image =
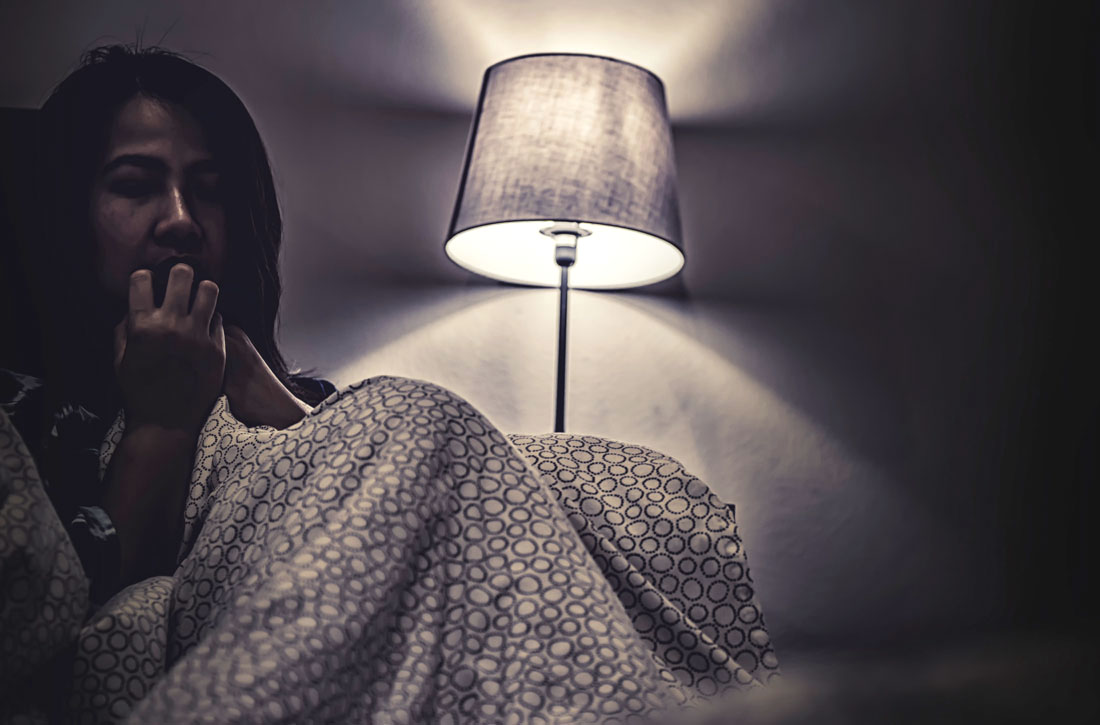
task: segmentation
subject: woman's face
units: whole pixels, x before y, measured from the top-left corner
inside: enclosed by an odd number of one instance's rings
[[[130,274],[140,268],[170,267],[169,259],[182,258],[195,268],[195,281],[209,279],[222,284],[227,246],[225,212],[219,191],[219,172],[197,121],[185,110],[137,94],[120,109],[110,130],[105,154],[92,183],[89,213],[97,251],[96,262],[99,287],[117,301],[127,300]]]

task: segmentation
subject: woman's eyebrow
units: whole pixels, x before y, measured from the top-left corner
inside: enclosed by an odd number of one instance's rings
[[[189,164],[186,170],[189,173],[215,173],[220,172],[220,168],[216,160],[212,158],[206,158],[195,161]]]
[[[101,173],[105,175],[122,166],[129,165],[152,171],[163,173],[167,172],[168,166],[162,159],[142,154],[123,154],[106,163]],[[185,170],[189,173],[210,173],[219,171],[219,166],[213,158],[204,158],[191,163]]]

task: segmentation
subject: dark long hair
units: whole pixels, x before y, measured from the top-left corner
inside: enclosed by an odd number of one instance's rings
[[[196,119],[205,136],[208,149],[219,163],[229,243],[219,307],[226,321],[241,326],[276,376],[294,393],[311,404],[319,402],[316,393],[296,384],[276,343],[275,336],[281,289],[278,261],[282,238],[282,220],[266,150],[251,116],[240,98],[218,77],[188,59],[162,48],[110,45],[86,51],[78,67],[55,88],[41,109],[38,171],[45,226],[29,260],[43,331],[43,355],[48,383],[60,399],[87,397],[109,371],[102,361],[110,361],[110,325],[122,318],[116,306],[99,290],[93,266],[95,247],[89,216],[90,189],[116,115],[125,103],[138,94],[184,108]]]

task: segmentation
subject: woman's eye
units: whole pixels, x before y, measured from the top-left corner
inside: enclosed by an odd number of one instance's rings
[[[146,181],[132,180],[120,180],[111,184],[110,188],[113,192],[127,197],[136,198],[147,196],[152,193],[154,189],[152,184]]]

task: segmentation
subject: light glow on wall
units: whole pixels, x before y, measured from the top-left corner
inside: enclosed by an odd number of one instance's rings
[[[764,0],[694,0],[690,2],[640,3],[635,0],[527,0],[427,0],[429,11],[419,15],[434,38],[434,47],[447,47],[455,62],[437,68],[442,93],[448,93],[457,108],[468,102],[471,72],[502,58],[542,52],[571,52],[603,55],[634,63],[653,71],[673,89],[669,99],[670,111],[676,120],[697,119],[749,105],[755,98],[770,91],[758,68],[747,65],[736,76],[715,72],[715,59],[738,54],[750,47],[778,9]]]

